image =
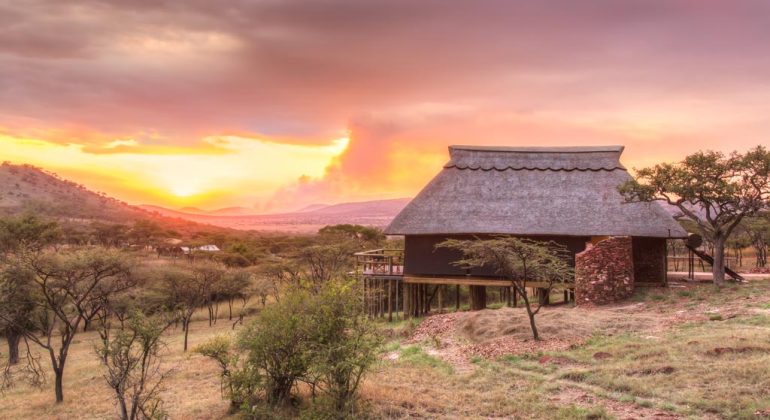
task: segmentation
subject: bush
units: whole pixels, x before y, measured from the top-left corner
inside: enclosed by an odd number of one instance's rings
[[[222,334],[195,348],[194,352],[213,359],[217,362],[220,369],[222,392],[223,396],[229,399],[231,403],[231,413],[240,408],[248,407],[256,403],[255,396],[258,390],[262,385],[262,378],[258,371],[247,366],[240,366],[240,358],[234,347],[230,337]]]
[[[352,412],[356,393],[361,380],[376,359],[376,353],[382,341],[374,325],[366,318],[360,300],[360,296],[350,282],[329,282],[315,298],[315,304],[311,311],[314,333],[311,347],[313,351],[312,367],[319,376],[321,388],[330,399],[337,413]]]
[[[264,415],[265,407],[259,406],[261,401],[273,409],[285,410],[298,396],[293,393],[300,382],[311,386],[314,402],[317,391],[322,393],[318,406],[310,410],[333,411],[338,418],[353,416],[357,391],[362,379],[376,360],[377,349],[382,342],[374,326],[365,316],[359,294],[351,282],[331,281],[326,283],[315,294],[300,288],[292,289],[277,303],[267,306],[238,336],[237,347],[233,347],[228,337],[218,337],[197,348],[196,352],[216,360],[222,372],[223,388],[234,406],[243,406],[248,415]]]
[[[247,353],[245,364],[253,367],[264,374],[264,389],[267,402],[272,406],[285,405],[290,402],[291,392],[296,383],[308,373],[310,365],[311,349],[309,345],[312,328],[308,311],[311,306],[310,296],[307,292],[295,290],[282,299],[279,304],[269,306],[259,313],[258,317],[243,330],[239,337],[239,347]]]

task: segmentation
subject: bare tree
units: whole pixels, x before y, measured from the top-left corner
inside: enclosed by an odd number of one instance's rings
[[[162,414],[161,407],[160,393],[163,381],[169,372],[161,370],[160,352],[163,345],[162,334],[171,324],[168,320],[147,316],[137,309],[130,316],[124,328],[118,331],[112,340],[97,348],[97,353],[101,356],[106,369],[105,378],[109,386],[114,392],[118,405],[121,419],[126,420],[157,418]]]
[[[555,283],[564,282],[574,279],[574,271],[568,262],[569,258],[569,251],[562,245],[552,242],[537,241],[521,238],[503,236],[492,239],[460,240],[451,239],[438,244],[437,247],[455,249],[461,251],[465,257],[452,264],[463,267],[480,267],[484,266],[494,268],[498,274],[508,279],[524,301],[534,339],[539,340],[539,334],[535,322],[535,317],[543,305],[533,309],[526,292],[527,282],[539,282],[538,287],[543,288],[548,295]]]

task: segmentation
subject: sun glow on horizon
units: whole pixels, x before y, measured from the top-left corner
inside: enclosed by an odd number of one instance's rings
[[[186,154],[183,149],[155,154],[139,147],[137,142],[124,140],[109,142],[105,144],[127,147],[119,153],[89,153],[83,145],[71,144],[64,145],[32,138],[22,138],[0,134],[0,156],[14,163],[28,163],[58,173],[63,177],[83,184],[90,189],[104,192],[133,204],[152,204],[171,207],[194,206],[217,208],[232,206],[253,206],[271,197],[274,192],[304,176],[316,179],[323,177],[329,164],[347,149],[349,142],[347,137],[334,139],[325,144],[289,144],[236,136],[218,136],[203,138],[199,146],[191,146]],[[210,148],[210,153],[197,148]]]

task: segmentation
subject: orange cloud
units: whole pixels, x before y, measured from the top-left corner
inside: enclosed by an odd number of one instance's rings
[[[334,201],[413,195],[446,159],[446,146],[455,143],[529,145],[625,144],[628,167],[673,159],[700,148],[731,150],[769,142],[770,122],[766,113],[770,95],[769,3],[674,0],[665,2],[600,0],[539,2],[502,0],[457,1],[426,0],[292,2],[233,1],[226,8],[214,0],[194,0],[182,2],[43,0],[0,3],[0,150],[4,157],[43,165],[130,201],[210,206],[254,205],[266,209],[299,207],[304,201]],[[350,141],[346,148],[333,140],[345,136],[349,129]]]

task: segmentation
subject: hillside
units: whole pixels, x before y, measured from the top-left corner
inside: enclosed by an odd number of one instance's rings
[[[0,165],[0,214],[15,214],[29,212],[50,217],[80,219],[95,219],[116,222],[150,217],[148,212],[108,196],[88,190],[82,185],[63,179],[52,173],[29,165],[14,165],[6,162]]]
[[[407,198],[345,203],[331,205],[319,205],[289,213],[252,215],[219,215],[210,213],[204,214],[173,210],[157,206],[147,205],[139,206],[143,209],[163,216],[181,218],[192,221],[230,228],[248,230],[278,231],[304,233],[315,232],[322,227],[328,225],[346,223],[380,227],[385,227],[411,199]]]
[[[41,216],[78,221],[100,221],[118,223],[130,223],[139,219],[152,219],[169,228],[185,231],[208,231],[224,228],[248,230],[312,233],[326,225],[344,223],[351,223],[381,227],[385,227],[408,202],[407,198],[310,206],[295,212],[276,214],[247,214],[249,209],[241,207],[226,208],[212,211],[190,208],[178,211],[150,205],[134,206],[103,194],[91,191],[81,185],[39,168],[28,165],[14,165],[6,162],[0,165],[0,215],[14,215],[30,212]]]
[[[62,178],[55,174],[30,165],[16,165],[5,162],[0,165],[0,215],[16,215],[30,213],[43,217],[53,218],[73,223],[87,223],[96,221],[110,223],[130,224],[137,220],[150,219],[183,236],[207,232],[219,232],[225,230],[221,227],[201,224],[183,218],[158,214],[126,203],[104,194],[91,191],[84,186]]]

